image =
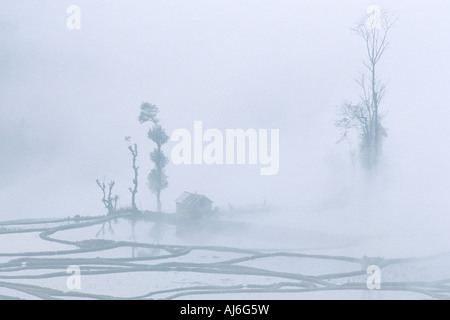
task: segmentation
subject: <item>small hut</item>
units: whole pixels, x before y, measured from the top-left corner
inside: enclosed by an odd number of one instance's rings
[[[203,214],[212,212],[212,205],[213,201],[208,198],[204,195],[200,194],[187,192],[185,190],[176,200],[176,213],[195,215],[193,216],[199,216]]]

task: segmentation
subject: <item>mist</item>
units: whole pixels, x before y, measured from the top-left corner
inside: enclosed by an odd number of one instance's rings
[[[148,125],[138,123],[139,107],[144,100],[158,106],[160,122],[169,136],[177,129],[194,130],[194,121],[202,121],[204,129],[279,129],[279,171],[273,175],[261,175],[259,165],[189,165],[169,163],[166,170],[170,186],[161,193],[162,211],[169,213],[176,212],[175,199],[184,191],[203,193],[220,209],[235,206],[268,204],[277,210],[231,218],[249,225],[247,247],[265,247],[272,238],[274,248],[301,248],[297,229],[332,234],[335,239],[377,239],[365,252],[351,251],[357,254],[397,255],[429,255],[448,251],[450,168],[448,93],[445,88],[450,70],[448,32],[450,3],[441,1],[379,1],[375,4],[394,12],[398,19],[390,34],[390,46],[380,63],[379,76],[389,84],[383,107],[388,135],[384,142],[380,168],[376,176],[369,179],[350,152],[359,150],[356,139],[339,143],[340,133],[335,124],[338,105],[345,100],[357,100],[359,93],[355,79],[364,69],[365,48],[363,42],[350,29],[364,16],[370,1],[244,1],[116,1],[25,1],[0,3],[0,178],[1,220],[106,215],[96,178],[116,181],[115,191],[119,196],[118,207],[129,206],[132,181],[131,157],[124,139],[127,135],[139,148],[139,189],[136,206],[141,210],[156,210],[155,197],[147,186],[147,176],[152,167],[149,155],[154,146],[147,137]],[[69,30],[66,25],[68,5],[81,7],[81,30]],[[233,237],[207,240],[239,245]],[[168,156],[176,143],[170,140],[163,150]],[[399,237],[411,240],[392,245],[388,240]],[[282,237],[282,229],[295,235]]]

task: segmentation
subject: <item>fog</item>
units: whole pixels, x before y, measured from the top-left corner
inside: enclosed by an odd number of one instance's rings
[[[450,3],[441,1],[378,1],[377,5],[395,12],[398,20],[390,35],[391,45],[380,64],[380,77],[389,83],[388,93],[383,103],[388,131],[384,146],[381,170],[375,179],[367,181],[361,169],[351,167],[348,142],[337,144],[340,134],[335,126],[337,105],[346,99],[358,100],[358,87],[354,80],[363,69],[364,44],[350,29],[365,13],[370,1],[244,1],[86,1],[23,1],[0,3],[0,178],[1,220],[106,214],[95,179],[116,180],[116,192],[120,195],[119,206],[129,206],[132,176],[131,159],[124,137],[129,135],[139,148],[140,185],[137,202],[140,209],[156,210],[155,198],[145,183],[151,167],[149,155],[154,146],[147,138],[148,125],[138,123],[140,102],[147,101],[158,106],[161,124],[169,134],[180,127],[193,131],[194,121],[202,121],[205,128],[228,129],[280,129],[280,166],[277,175],[263,176],[256,165],[168,165],[169,187],[162,192],[163,211],[175,212],[175,198],[184,191],[206,194],[218,206],[268,203],[290,213],[285,226],[298,225],[308,229],[373,234],[417,233],[442,236],[441,243],[447,240],[450,174],[449,119],[447,77],[450,73],[448,32]],[[81,30],[68,30],[66,8],[72,4],[81,7]],[[273,220],[283,225],[282,216],[274,213]],[[170,142],[163,149],[168,156],[174,143]]]

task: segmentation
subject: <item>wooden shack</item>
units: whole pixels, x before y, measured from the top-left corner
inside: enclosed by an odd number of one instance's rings
[[[184,191],[176,200],[176,212],[180,214],[187,214],[195,216],[200,216],[204,214],[211,213],[212,211],[212,205],[213,201],[208,198],[204,195],[196,193],[192,193]]]

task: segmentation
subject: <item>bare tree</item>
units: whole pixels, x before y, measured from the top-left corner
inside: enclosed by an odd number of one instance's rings
[[[102,191],[102,196],[103,194],[102,200],[101,200],[105,207],[108,211],[108,214],[113,214],[116,210],[117,203],[118,199],[118,195],[112,195],[112,191],[115,184],[115,182],[114,181],[108,182],[108,187],[105,183],[106,182],[100,182],[97,178],[96,182]],[[107,186],[108,190],[107,192]]]
[[[131,208],[132,210],[137,212],[138,210],[135,199],[136,199],[136,195],[138,191],[138,171],[139,167],[136,166],[136,161],[138,154],[138,150],[136,142],[133,146],[129,144],[128,149],[130,150],[132,157],[132,166],[134,174],[133,183],[133,187],[130,187],[129,190],[131,194],[132,197],[131,202]],[[130,137],[125,137],[125,139],[128,143],[130,141]]]
[[[364,42],[366,50],[366,59],[363,63],[369,74],[363,72],[356,81],[360,88],[359,103],[356,104],[346,101],[340,105],[339,118],[336,124],[342,131],[342,136],[340,141],[347,137],[347,134],[350,129],[356,129],[359,134],[360,144],[361,160],[364,167],[370,172],[375,171],[379,163],[380,156],[382,151],[382,143],[387,134],[386,128],[382,125],[385,115],[380,109],[381,103],[386,93],[387,84],[378,78],[377,68],[381,58],[389,47],[388,35],[396,20],[393,14],[386,10],[380,10],[376,16],[371,15],[367,16],[352,29]]]

